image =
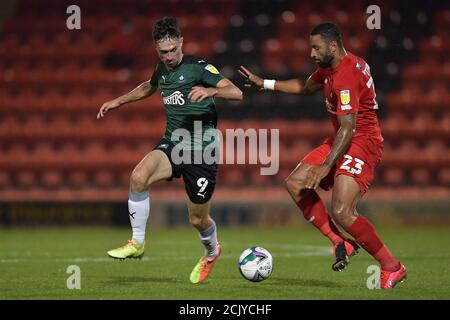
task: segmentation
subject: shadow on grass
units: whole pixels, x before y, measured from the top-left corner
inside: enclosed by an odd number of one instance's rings
[[[283,285],[290,286],[314,287],[333,288],[338,288],[343,286],[337,282],[327,281],[323,280],[311,279],[302,279],[282,278],[278,278],[274,279],[271,279],[271,281],[267,283],[277,286]]]
[[[133,283],[164,283],[171,284],[183,282],[179,279],[158,277],[146,277],[132,276],[122,277],[118,276],[120,277],[111,277],[110,280],[102,282],[106,285],[127,285]]]
[[[260,285],[259,288],[263,288],[273,290],[273,286],[278,288],[282,286],[291,287],[297,286],[300,287],[309,287],[332,288],[341,288],[343,287],[342,283],[322,280],[312,279],[285,278],[272,278],[267,280],[260,283],[255,283],[255,285]],[[248,288],[248,285],[245,285],[245,288]]]

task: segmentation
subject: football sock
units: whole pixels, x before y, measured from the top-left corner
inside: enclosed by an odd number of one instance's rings
[[[360,215],[359,215],[352,225],[347,229],[347,232],[352,235],[359,244],[370,254],[379,262],[382,269],[388,271],[397,271],[400,266],[400,264],[398,260],[394,258],[392,254],[384,244],[376,232],[374,227],[367,219]]]
[[[310,190],[308,193],[297,202],[297,205],[303,213],[304,217],[319,230],[324,235],[331,240],[333,244],[337,244],[344,241],[344,237],[335,224],[328,213],[326,208],[323,202],[319,196],[314,190]]]
[[[215,220],[212,220],[212,224],[206,229],[202,231],[199,232],[200,239],[205,248],[205,255],[209,261],[213,259],[217,256],[218,252],[217,243],[217,236],[216,225],[214,221]]]
[[[132,239],[133,239],[140,244],[144,244],[145,240],[145,234],[146,226],[150,211],[150,205],[149,192],[147,191],[137,193],[129,191],[129,196],[128,205],[130,222],[132,227]]]

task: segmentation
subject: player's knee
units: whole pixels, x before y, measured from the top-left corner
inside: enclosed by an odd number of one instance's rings
[[[332,207],[332,215],[334,220],[344,227],[345,227],[350,224],[351,224],[353,213],[353,211],[348,205],[340,203],[338,204],[333,204]]]
[[[299,195],[301,190],[302,190],[302,182],[297,179],[291,178],[293,177],[289,177],[285,179],[285,186],[288,192],[293,195]]]
[[[193,226],[197,228],[201,228],[205,222],[205,221],[206,220],[201,217],[196,215],[192,215],[190,216],[189,217],[189,223]]]
[[[133,192],[141,192],[147,189],[148,187],[147,183],[148,179],[147,175],[144,171],[137,168],[133,170],[133,171],[130,178],[130,187]]]

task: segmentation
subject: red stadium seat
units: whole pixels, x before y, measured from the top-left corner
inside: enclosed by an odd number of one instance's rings
[[[103,187],[113,187],[115,184],[115,180],[113,172],[110,170],[101,169],[97,171],[96,171],[94,175],[94,182],[96,186]]]
[[[249,181],[247,181],[256,187],[259,188],[266,186],[272,185],[273,183],[274,177],[271,175],[262,175],[260,169],[268,166],[263,166],[259,164],[255,165],[250,166],[248,170],[250,170],[249,175]]]
[[[80,189],[89,185],[89,176],[87,171],[81,170],[76,170],[68,173],[68,177],[67,179],[69,186]]]
[[[0,188],[5,189],[11,188],[12,186],[12,179],[10,174],[6,171],[2,170],[1,172],[0,170]]]
[[[450,165],[439,170],[437,177],[439,182],[444,186],[448,187],[450,184]]]
[[[431,181],[431,174],[429,169],[425,168],[418,168],[413,170],[411,177],[412,182],[417,185],[423,185],[421,186],[429,185],[429,184]]]
[[[41,182],[44,187],[49,188],[54,188],[61,187],[63,184],[64,179],[62,173],[59,171],[54,170],[50,170],[48,171],[44,171],[41,175]]]
[[[236,165],[223,165],[221,169],[221,174],[222,175],[218,176],[218,181],[222,181],[225,184],[231,186],[238,186],[246,183],[247,180],[245,176],[244,172],[241,168]]]
[[[16,185],[20,188],[29,188],[36,185],[38,181],[37,182],[37,178],[36,173],[30,170],[22,170],[24,171],[20,171],[15,174]]]
[[[405,175],[403,170],[401,168],[397,167],[389,167],[384,170],[383,176],[383,180],[385,184],[392,186],[398,186],[404,183],[405,179]]]

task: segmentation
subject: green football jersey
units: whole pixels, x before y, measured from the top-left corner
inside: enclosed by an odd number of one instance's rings
[[[211,87],[215,87],[218,82],[224,78],[214,66],[199,58],[191,56],[183,56],[181,63],[172,70],[167,70],[165,66],[162,62],[158,64],[151,78],[150,82],[152,86],[159,87],[165,109],[167,119],[164,137],[174,142],[175,144],[180,143],[183,148],[190,148],[196,150],[201,150],[212,143],[217,141],[215,129],[217,125],[217,115],[214,98],[209,97],[200,102],[194,103],[187,98],[193,86]],[[189,133],[190,137],[189,142],[186,134],[180,140],[180,133],[184,133]]]

